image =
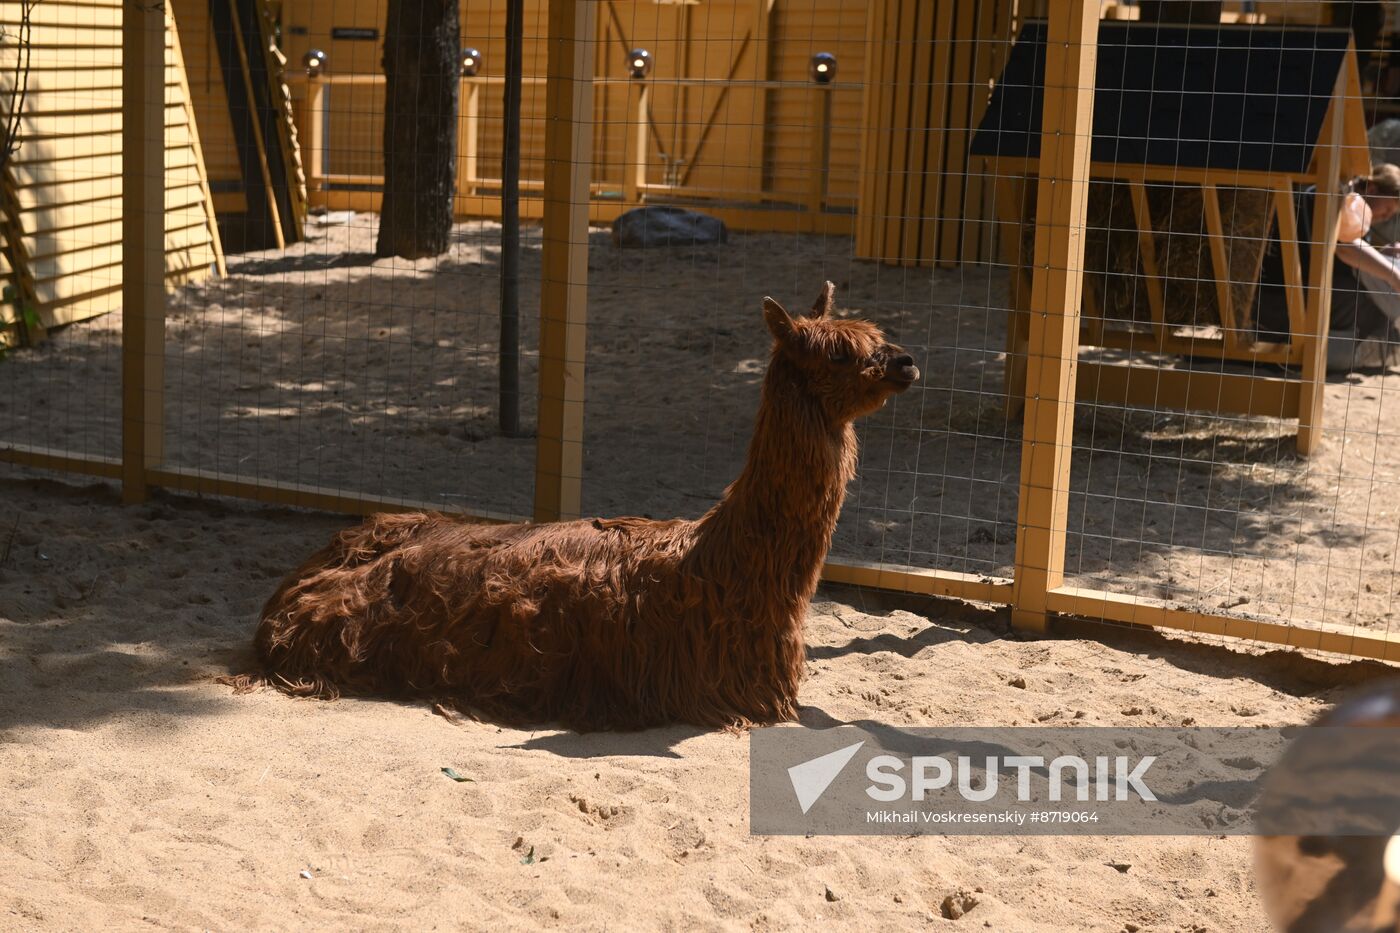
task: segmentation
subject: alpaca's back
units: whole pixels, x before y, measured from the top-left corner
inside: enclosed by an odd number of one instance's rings
[[[692,525],[686,522],[586,521],[540,525],[479,525],[435,514],[376,515],[359,527],[346,530],[292,574],[267,603],[255,642],[271,681],[290,693],[331,697],[340,693],[429,694],[454,697],[481,710],[520,718],[615,721],[622,706],[653,706],[651,697],[626,697],[638,663],[683,666],[681,662],[647,651],[649,641],[671,653],[685,646],[674,631],[649,639],[648,625],[679,622],[685,589],[672,583]],[[664,604],[641,605],[661,575],[666,577]]]

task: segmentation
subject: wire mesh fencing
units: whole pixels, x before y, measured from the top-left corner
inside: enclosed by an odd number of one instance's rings
[[[860,458],[832,544],[828,579],[1007,603],[1024,626],[1058,613],[1396,659],[1392,627],[1400,535],[1390,411],[1400,286],[1384,227],[1400,196],[1384,169],[1391,39],[1219,4],[1006,3],[998,0],[520,3],[518,43],[510,42],[511,0],[427,4],[405,32],[400,6],[177,2],[144,26],[171,36],[138,49],[116,3],[95,27],[38,8],[26,104],[14,97],[22,44],[5,42],[0,96],[24,114],[5,179],[7,357],[0,369],[5,459],[158,486],[356,512],[422,506],[496,518],[697,517],[717,502],[744,464],[771,349],[760,300],[769,294],[797,313],[831,280],[840,315],[869,319],[917,359],[922,381],[859,424]],[[410,164],[407,195],[423,196],[447,166],[450,186],[404,214],[428,228],[435,203],[448,213],[441,241],[408,259],[384,247],[394,156]],[[126,239],[130,217],[160,218],[166,300],[137,302],[151,243]],[[507,62],[520,49],[519,159],[510,159]],[[404,45],[426,51],[407,99],[387,53]],[[164,136],[121,120],[163,90]],[[503,313],[503,265],[518,275],[518,330]],[[518,397],[521,430],[501,429],[505,394]],[[395,136],[404,116],[445,133]],[[20,29],[25,4],[6,3],[0,21]],[[164,166],[143,175],[138,152]]]

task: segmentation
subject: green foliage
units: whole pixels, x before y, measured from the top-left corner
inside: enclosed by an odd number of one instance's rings
[[[0,301],[13,305],[15,308],[24,333],[28,335],[38,331],[42,326],[38,309],[24,298],[23,293],[13,284],[6,284],[0,292]]]

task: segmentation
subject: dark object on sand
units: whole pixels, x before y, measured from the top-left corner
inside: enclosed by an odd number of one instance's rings
[[[724,223],[716,218],[682,208],[662,206],[648,206],[631,210],[619,216],[613,224],[612,237],[614,245],[623,248],[640,248],[721,244],[728,242],[728,232]]]

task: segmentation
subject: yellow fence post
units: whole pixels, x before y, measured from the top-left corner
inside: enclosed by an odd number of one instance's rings
[[[827,191],[830,156],[830,131],[831,93],[827,86],[814,84],[809,92],[811,99],[810,124],[812,135],[809,147],[813,160],[810,174],[805,207],[808,212],[819,215],[824,209]],[[813,232],[819,232],[819,228],[812,228]]]
[[[633,79],[628,86],[628,105],[625,112],[626,118],[623,152],[623,202],[629,207],[640,204],[641,192],[646,183],[647,141],[650,101],[650,86],[644,79]]]
[[[1323,406],[1326,377],[1327,344],[1329,337],[1333,263],[1338,236],[1337,221],[1342,199],[1340,187],[1348,69],[1344,66],[1334,88],[1332,103],[1325,119],[1316,151],[1316,193],[1310,236],[1310,258],[1304,330],[1305,334],[1298,416],[1299,420],[1296,448],[1299,455],[1308,456],[1316,451],[1323,438]]]
[[[123,5],[122,56],[123,110],[122,137],[122,234],[122,481],[124,502],[142,502],[147,496],[146,470],[159,464],[163,455],[163,355],[165,308],[164,272],[165,268],[165,68],[166,16],[162,4],[131,2]]]
[[[325,104],[326,84],[317,77],[311,77],[307,84],[307,157],[304,169],[309,190],[321,191],[325,163],[324,148],[326,135],[325,118]]]
[[[1021,467],[1012,618],[1016,628],[1044,631],[1048,620],[1047,593],[1063,584],[1080,306],[1083,283],[1084,240],[1089,172],[1099,3],[1095,0],[1052,0],[1049,10],[1037,208],[1026,367],[1026,401]]]
[[[581,500],[588,253],[588,222],[592,168],[593,96],[597,4],[588,0],[549,0],[540,326],[539,417],[537,430],[534,517],[539,522],[579,517]]]
[[[461,159],[457,182],[457,191],[459,196],[474,196],[477,192],[479,176],[478,160],[480,84],[472,79],[463,82],[460,130],[461,132],[459,150]]]

